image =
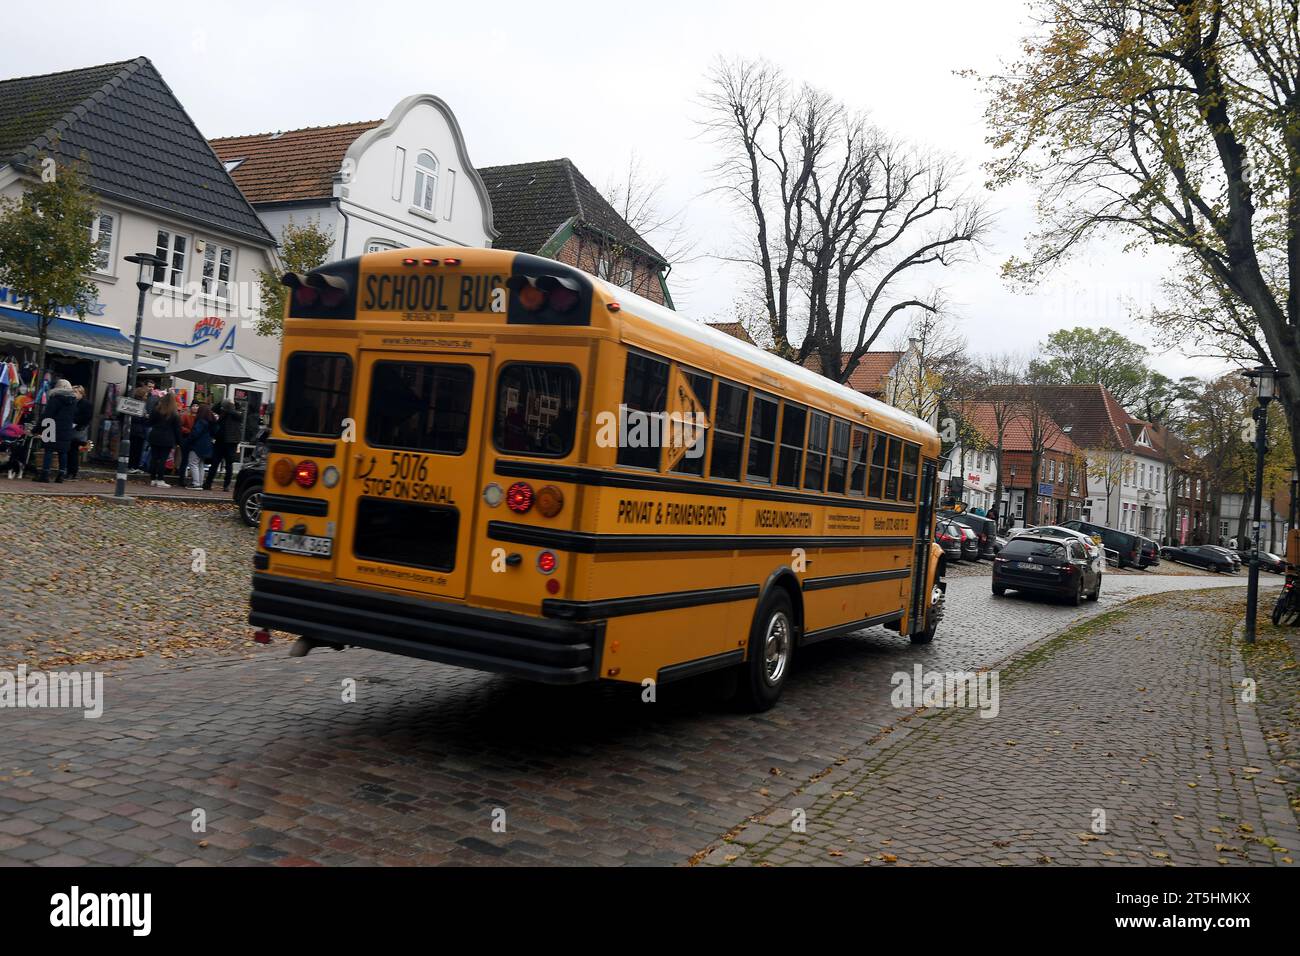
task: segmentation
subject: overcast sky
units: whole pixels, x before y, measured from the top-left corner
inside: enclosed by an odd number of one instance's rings
[[[795,79],[823,87],[891,133],[956,157],[967,167],[970,188],[983,190],[980,163],[986,158],[980,89],[956,70],[989,71],[1015,54],[1026,10],[1019,0],[889,2],[802,0],[796,3],[659,0],[651,4],[535,2],[455,3],[226,2],[221,4],[102,2],[28,4],[12,12],[3,73],[14,76],[50,72],[145,55],[151,58],[205,135],[212,137],[380,118],[409,93],[434,92],[450,104],[464,131],[473,163],[484,166],[568,156],[601,187],[636,153],[647,172],[664,179],[664,207],[683,210],[702,251],[724,254],[736,247],[739,214],[708,191],[716,148],[699,136],[697,99],[710,63],[719,55],[769,58]],[[1152,347],[1150,329],[1130,318],[1131,303],[1152,303],[1167,260],[1157,255],[1119,254],[1119,239],[1097,244],[1033,295],[1013,292],[999,279],[999,263],[1019,251],[1032,220],[1032,196],[1016,189],[988,197],[999,218],[990,247],[975,264],[945,271],[940,277],[961,330],[975,352],[1028,351],[1051,331],[1081,325],[1108,325]],[[682,311],[699,318],[726,317],[743,281],[733,270],[710,257],[679,268],[680,285],[670,282]],[[1213,373],[1220,364],[1153,350],[1153,366],[1170,375]]]

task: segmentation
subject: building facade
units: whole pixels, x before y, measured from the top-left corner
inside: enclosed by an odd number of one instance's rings
[[[378,250],[433,245],[488,246],[496,236],[490,203],[483,183],[471,161],[459,124],[449,106],[433,94],[416,94],[401,100],[385,119],[213,139],[210,145],[273,236],[282,239],[286,225],[314,223],[334,237],[329,259],[340,259]]]
[[[70,314],[49,328],[47,368],[54,374],[86,387],[98,413],[91,437],[105,455],[114,436],[113,403],[126,385],[138,303],[138,267],[122,260],[127,253],[155,253],[168,264],[149,273],[140,345],[140,368],[161,385],[176,387],[185,398],[196,386],[165,371],[226,348],[268,366],[277,363],[278,340],[257,336],[252,327],[259,273],[276,268],[275,243],[152,63],[145,57],[54,74],[0,81],[0,194],[15,198],[40,179],[44,158],[77,165],[97,204],[89,229],[97,251],[91,274],[97,297],[84,321]],[[7,289],[0,289],[0,355],[21,364],[35,360],[37,324]],[[249,404],[262,405],[270,398],[270,382],[247,390]]]

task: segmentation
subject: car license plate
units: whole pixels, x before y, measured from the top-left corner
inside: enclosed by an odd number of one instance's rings
[[[1021,570],[1037,571],[1044,570],[1042,566],[1029,562],[1015,562],[1014,567]]]
[[[332,555],[332,538],[293,534],[286,532],[271,531],[267,533],[265,545],[267,549],[287,553],[326,558]]]

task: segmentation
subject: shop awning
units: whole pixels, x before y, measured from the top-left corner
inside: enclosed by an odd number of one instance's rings
[[[130,365],[133,342],[116,327],[96,324],[65,318],[56,318],[50,325],[47,335],[47,352],[79,358],[114,361],[124,365]],[[32,313],[0,306],[0,341],[7,341],[35,347],[39,346],[39,318]],[[141,354],[139,361],[139,367],[162,371],[166,370],[165,364]]]

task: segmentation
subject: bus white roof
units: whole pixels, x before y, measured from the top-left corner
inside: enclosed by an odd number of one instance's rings
[[[702,322],[698,322],[628,290],[592,276],[592,280],[611,299],[641,316],[717,349],[762,367],[773,373],[834,395],[841,401],[860,407],[877,419],[884,419],[902,429],[907,429],[922,438],[938,439],[938,433],[926,422],[901,410],[763,350]]]

